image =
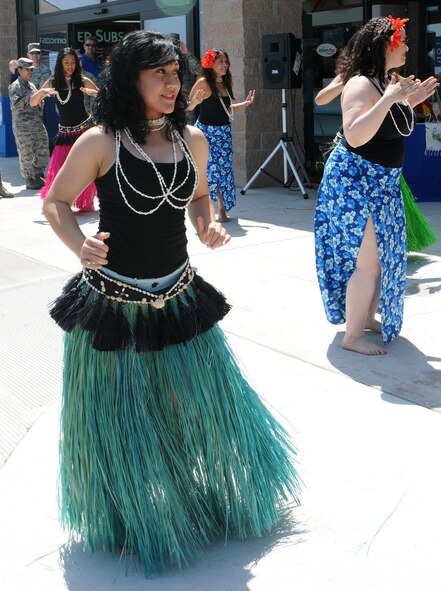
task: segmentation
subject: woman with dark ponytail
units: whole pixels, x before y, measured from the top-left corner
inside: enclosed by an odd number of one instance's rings
[[[51,95],[55,97],[60,119],[58,133],[55,139],[55,146],[51,158],[45,184],[41,191],[41,198],[45,199],[56,175],[64,163],[73,145],[82,134],[93,125],[91,116],[86,110],[84,102],[84,95],[96,96],[98,88],[93,81],[82,75],[81,64],[75,50],[71,48],[65,48],[58,54],[53,76],[46,81],[38,92],[43,95]],[[94,201],[96,194],[96,189],[94,183],[90,183],[76,198],[73,204],[74,209],[79,212],[88,212],[94,210]]]
[[[230,68],[230,60],[226,51],[222,49],[210,49],[205,54],[201,61],[202,68],[201,77],[197,80],[190,93],[190,99],[188,105],[188,110],[193,110],[199,103],[199,115],[196,125],[204,134],[209,145],[209,156],[207,173],[211,200],[218,203],[218,221],[227,222],[229,218],[226,213],[236,205],[236,192],[233,163],[232,124],[236,110],[247,107],[253,103],[255,96],[255,91],[250,91],[244,101],[237,103],[233,102],[234,98]]]

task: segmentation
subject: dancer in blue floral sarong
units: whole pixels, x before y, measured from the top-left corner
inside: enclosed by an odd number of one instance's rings
[[[236,192],[233,165],[232,123],[235,109],[247,107],[254,102],[255,90],[249,92],[245,100],[239,103],[233,103],[232,79],[230,71],[230,62],[228,54],[224,50],[216,49],[209,49],[201,60],[202,68],[202,76],[196,82],[190,94],[188,110],[194,109],[196,105],[200,103],[200,112],[196,125],[204,134],[209,145],[209,157],[207,169],[210,196],[213,202],[218,202],[218,221],[225,222],[230,221],[226,213],[236,205]]]
[[[391,342],[399,333],[402,325],[406,266],[406,232],[404,211],[399,183],[404,151],[403,138],[411,133],[414,125],[413,106],[433,94],[437,81],[431,78],[422,83],[413,76],[405,78],[388,72],[404,65],[407,51],[405,27],[406,19],[377,17],[372,19],[357,33],[340,74],[343,86],[342,103],[344,138],[332,153],[327,162],[318,195],[315,225],[317,274],[327,317],[330,322],[337,324],[346,322],[346,332],[341,347],[364,354],[375,355],[386,353],[386,349],[366,339],[364,333],[366,329],[382,333],[384,344]],[[377,311],[381,316],[381,324],[374,318]]]

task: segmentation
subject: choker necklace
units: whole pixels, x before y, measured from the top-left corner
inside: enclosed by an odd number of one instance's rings
[[[128,180],[122,168],[120,159],[121,131],[117,129],[115,133],[116,157],[115,167],[116,169],[116,178],[120,192],[126,205],[134,212],[140,215],[150,215],[159,209],[164,202],[166,202],[175,209],[182,210],[186,208],[191,200],[199,181],[198,169],[196,164],[186,143],[177,131],[171,126],[174,170],[172,179],[168,187],[162,175],[157,168],[154,162],[137,142],[133,138],[128,128],[123,129],[130,143],[147,163],[152,166],[158,180],[161,192],[159,195],[149,195],[142,192],[135,188]],[[119,173],[130,188],[130,189],[142,197],[149,200],[160,201],[151,210],[143,211],[135,209],[128,201],[121,184]],[[178,162],[177,157],[176,144],[178,144],[183,154],[187,164],[187,171],[184,179],[179,185],[174,186],[176,179]],[[192,190],[188,197],[181,198],[176,196],[175,192],[186,184],[190,174],[192,168],[195,176]]]
[[[66,99],[62,100],[58,91],[56,91],[56,97],[59,102],[61,105],[65,105],[69,100],[71,97],[72,90],[71,85],[71,81],[70,83],[71,78],[69,77],[65,77],[68,89],[68,91]]]
[[[167,125],[168,121],[165,116],[164,114],[162,117],[158,119],[148,120],[147,125],[148,123],[149,131],[154,132],[162,130],[166,125]],[[157,127],[152,127],[154,126],[159,126]]]
[[[158,125],[162,125],[166,123],[166,117],[164,114],[163,116],[157,119],[151,119],[147,121],[149,127]]]

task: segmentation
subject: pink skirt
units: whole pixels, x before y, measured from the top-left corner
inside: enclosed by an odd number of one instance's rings
[[[55,146],[50,161],[45,184],[40,193],[41,199],[45,198],[58,172],[64,163],[74,143],[88,128],[84,128],[83,130],[69,133],[64,132],[58,134],[55,142]],[[72,207],[77,211],[94,211],[94,202],[96,194],[96,186],[93,182],[88,185],[76,199]],[[57,143],[60,138],[61,142]],[[68,138],[65,136],[73,136]]]

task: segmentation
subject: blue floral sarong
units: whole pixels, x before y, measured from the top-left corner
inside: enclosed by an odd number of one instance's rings
[[[202,130],[209,145],[209,155],[207,167],[207,174],[210,196],[213,202],[217,201],[218,191],[222,199],[226,211],[232,209],[236,203],[236,191],[232,158],[233,154],[232,133],[231,124],[219,126],[205,125],[197,121],[195,126]]]
[[[318,192],[315,220],[315,242],[317,275],[327,318],[333,324],[345,323],[345,305],[347,284],[356,267],[357,258],[368,218],[371,214],[376,234],[381,272],[380,302],[378,311],[381,316],[383,342],[387,344],[397,337],[402,327],[407,260],[407,241],[404,209],[399,182],[401,168],[387,168],[364,159],[360,156],[351,152],[340,143],[331,154],[326,164],[323,178]]]

